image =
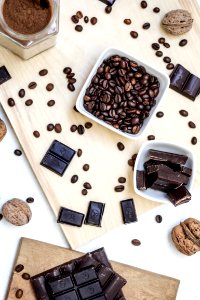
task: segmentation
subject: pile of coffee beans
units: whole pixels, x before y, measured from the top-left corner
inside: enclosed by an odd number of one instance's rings
[[[68,67],[66,67],[63,69],[63,73],[66,74],[66,78],[68,82],[67,87],[71,92],[75,91],[75,87],[74,85],[76,82],[77,81],[75,77],[75,73],[72,72],[72,68]]]
[[[137,64],[137,62],[131,60],[126,57],[122,57],[118,55],[114,55],[107,59],[98,67],[97,71],[85,93],[84,98],[84,108],[96,117],[117,129],[130,134],[137,134],[140,130],[143,124],[144,119],[148,118],[151,109],[156,103],[155,99],[159,92],[160,83],[156,77],[148,73],[144,67]]]

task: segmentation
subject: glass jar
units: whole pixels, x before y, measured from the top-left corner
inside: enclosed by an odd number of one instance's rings
[[[60,4],[59,0],[50,0],[51,2],[52,12],[50,21],[44,29],[36,33],[32,34],[22,34],[15,31],[11,28],[8,25],[4,20],[3,11],[4,0],[0,2],[0,45],[10,50],[25,60],[30,58],[55,45],[58,32],[59,32],[59,8]]]

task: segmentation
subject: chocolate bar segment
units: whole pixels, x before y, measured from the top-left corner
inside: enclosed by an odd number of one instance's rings
[[[90,201],[86,217],[84,223],[88,225],[101,226],[102,217],[104,212],[105,204],[103,203],[98,202]]]
[[[141,190],[146,190],[147,186],[146,188],[146,179],[145,172],[143,171],[137,170],[136,173],[136,184],[138,189]]]
[[[42,160],[41,165],[52,171],[57,174],[61,176],[63,175],[68,166],[68,164],[58,158],[53,155],[52,155],[49,153],[47,153]]]
[[[11,77],[6,67],[5,66],[1,66],[0,69],[0,85],[4,83],[10,79],[11,79]]]
[[[200,78],[192,74],[191,75],[184,86],[183,90],[182,91],[183,95],[190,99],[194,101],[197,96],[199,95],[200,91]]]
[[[150,159],[161,161],[169,161],[170,163],[177,164],[185,164],[188,158],[187,156],[173,153],[169,152],[162,151],[150,149],[149,152]]]
[[[61,207],[58,218],[57,222],[60,223],[76,226],[81,227],[83,222],[84,216],[84,214],[62,207]]]
[[[174,206],[178,206],[179,205],[190,201],[191,199],[191,195],[190,193],[185,186],[181,186],[177,188],[170,191],[169,191],[167,195],[168,195],[169,199],[174,205]]]
[[[126,199],[128,200],[124,200],[120,202],[122,211],[123,220],[124,224],[129,223],[136,222],[137,220],[137,216],[134,203],[133,200],[134,199]]]

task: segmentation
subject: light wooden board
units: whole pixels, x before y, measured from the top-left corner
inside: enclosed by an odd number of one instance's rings
[[[165,112],[164,118],[159,119],[155,117],[143,138],[133,141],[121,137],[100,125],[96,124],[82,136],[70,132],[70,125],[75,124],[84,124],[88,119],[77,113],[72,109],[82,85],[99,55],[105,48],[111,46],[127,51],[166,72],[165,65],[161,58],[156,57],[150,45],[161,36],[165,36],[167,41],[172,45],[169,49],[162,48],[164,54],[172,58],[173,63],[181,63],[193,73],[200,76],[199,60],[200,38],[200,14],[196,1],[180,0],[159,1],[161,11],[158,15],[152,12],[153,7],[158,5],[157,0],[149,1],[149,7],[143,11],[140,7],[140,1],[126,0],[117,0],[110,15],[105,14],[104,10],[105,6],[98,0],[61,0],[60,30],[57,46],[27,61],[22,60],[5,49],[0,47],[0,65],[5,64],[11,74],[12,79],[0,87],[0,100],[39,182],[55,214],[55,223],[60,205],[85,213],[90,200],[106,203],[105,211],[101,228],[84,225],[80,228],[62,225],[63,231],[73,249],[101,235],[122,223],[122,219],[119,201],[125,199],[134,197],[138,214],[144,213],[159,204],[144,199],[135,195],[132,184],[132,170],[127,164],[127,160],[136,152],[149,134],[155,134],[157,140],[174,142],[188,147],[194,152],[198,166],[200,162],[200,146],[191,146],[190,141],[193,135],[200,139],[199,97],[193,102],[170,90],[159,109]],[[49,146],[55,138],[75,149],[82,148],[84,153],[81,158],[75,157],[62,178],[46,169],[39,164]],[[185,8],[193,14],[194,24],[192,31],[183,36],[189,40],[188,46],[182,48],[177,45],[182,37],[174,37],[166,34],[160,27],[160,21],[163,15],[170,10],[178,8]],[[98,25],[83,24],[84,28],[82,33],[76,32],[70,18],[79,9],[85,15],[98,17]],[[66,80],[62,71],[65,66],[71,66],[77,77],[76,91],[72,93],[66,89]],[[125,176],[127,180],[125,191],[121,193],[115,193],[114,189],[119,176]],[[61,122],[63,129],[62,133],[47,132],[46,124]],[[86,197],[81,195],[82,184],[88,180],[93,188]],[[42,79],[37,72],[43,68],[47,68],[50,73]],[[26,88],[26,99],[19,99],[18,92],[20,88]],[[16,106],[12,108],[8,107],[7,100],[10,96],[16,100]],[[50,82],[54,83],[55,89],[51,92],[45,91],[45,85]],[[69,180],[73,174],[79,175],[79,182],[72,185]],[[126,147],[123,152],[118,151],[116,145],[118,141],[122,141]],[[28,90],[27,85],[32,81],[36,81],[38,85],[35,90]],[[132,29],[139,32],[139,39],[132,39],[129,33]],[[183,118],[178,113],[180,109],[186,109],[189,113],[188,118]],[[45,103],[50,99],[56,99],[56,106],[49,108]],[[24,103],[27,98],[33,98],[34,104],[30,107],[26,107]],[[190,129],[186,123],[191,120],[197,124],[197,129]],[[39,130],[42,136],[38,139],[34,138],[32,134],[33,130]],[[142,30],[142,24],[149,21],[152,27],[148,30]],[[84,163],[90,163],[90,169],[87,173],[81,169]],[[124,18],[132,18],[132,25],[128,26],[123,23]],[[199,182],[200,176],[196,175],[196,186]]]
[[[30,281],[24,280],[21,276],[23,272],[26,272],[33,276],[48,269],[73,259],[81,256],[82,254],[78,252],[30,239],[22,238],[19,247],[18,255],[16,259],[15,266],[19,264],[24,265],[24,270],[20,273],[13,271],[8,292],[7,300],[16,300],[15,296],[16,290],[20,288],[24,291],[23,299],[30,300],[36,300]],[[150,300],[156,299],[163,300],[175,300],[179,284],[179,280],[133,267],[115,262],[111,262],[114,270],[126,279],[127,283],[123,289],[126,299],[143,300],[147,299]]]

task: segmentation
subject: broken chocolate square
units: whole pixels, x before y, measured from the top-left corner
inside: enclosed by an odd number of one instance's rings
[[[5,66],[1,66],[0,69],[0,85],[4,83],[10,79],[11,79],[11,77],[6,67]]]
[[[190,201],[191,199],[191,195],[190,193],[185,186],[181,186],[177,188],[172,190],[167,193],[168,196],[170,201],[175,205],[173,206],[177,206],[179,205]]]

